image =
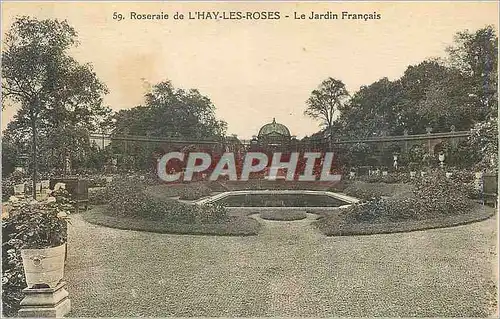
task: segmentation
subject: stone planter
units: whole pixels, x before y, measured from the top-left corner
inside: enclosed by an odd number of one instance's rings
[[[50,185],[50,180],[41,180],[40,182],[42,190],[43,189],[49,189]]]
[[[32,289],[26,288],[23,290],[25,297],[20,303],[21,308],[18,312],[18,317],[39,318],[46,318],[53,317],[58,318],[63,317],[71,311],[71,302],[68,297],[68,293],[64,287],[66,283],[61,281],[55,288],[48,288]]]
[[[25,184],[16,184],[18,185],[14,185],[14,196],[23,195],[25,194]]]
[[[62,279],[64,274],[64,267],[66,248],[66,243],[57,247],[42,249],[25,249],[21,250],[21,255],[22,257],[26,280],[28,288],[33,288],[34,285],[40,285],[44,284],[54,289]]]

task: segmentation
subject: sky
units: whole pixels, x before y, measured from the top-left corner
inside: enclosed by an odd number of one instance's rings
[[[325,78],[332,77],[344,82],[349,92],[353,93],[363,85],[368,85],[385,76],[392,80],[400,77],[408,66],[417,64],[427,58],[444,56],[446,47],[452,44],[454,33],[468,29],[473,31],[491,24],[498,30],[498,2],[363,2],[351,3],[329,2],[303,3],[289,2],[228,3],[220,2],[157,2],[139,3],[117,2],[27,2],[2,2],[2,37],[17,15],[26,15],[40,19],[66,19],[78,32],[79,46],[70,52],[79,62],[92,64],[98,76],[111,90],[104,100],[113,110],[128,109],[141,104],[148,85],[169,79],[176,88],[195,88],[211,99],[215,106],[217,117],[228,123],[228,134],[236,134],[241,138],[249,138],[256,134],[261,126],[274,120],[285,125],[299,138],[318,131],[321,123],[304,115],[305,103],[311,93]],[[188,20],[188,13],[194,15],[197,11],[242,12],[279,12],[280,19],[266,20]],[[380,19],[361,20],[341,19],[344,11],[349,13],[380,14]],[[137,20],[131,18],[131,11],[140,14],[168,14],[170,18],[161,20]],[[2,113],[2,131],[16,112],[16,106],[9,105]],[[311,12],[324,13],[329,12],[339,15],[339,19],[308,19]],[[173,20],[174,12],[184,13],[185,20]],[[124,16],[123,20],[112,19],[115,12]],[[294,19],[304,13],[307,19]]]

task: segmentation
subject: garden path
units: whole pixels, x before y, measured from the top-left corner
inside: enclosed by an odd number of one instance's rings
[[[257,236],[239,237],[172,235],[120,230],[93,225],[86,222],[78,214],[73,216],[69,232],[69,252],[66,276],[73,310],[71,316],[113,317],[150,316],[384,316],[485,316],[491,313],[491,304],[495,297],[496,237],[496,217],[485,221],[452,228],[383,235],[336,237],[325,237],[309,225],[313,217],[293,222],[265,221],[263,232]]]

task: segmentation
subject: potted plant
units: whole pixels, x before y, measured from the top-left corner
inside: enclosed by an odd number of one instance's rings
[[[410,177],[412,178],[416,177],[417,172],[418,164],[414,162],[411,162],[409,165],[410,173]]]
[[[384,166],[383,168],[382,166],[382,176],[388,176],[388,168]]]
[[[26,282],[28,288],[54,288],[63,279],[66,250],[68,214],[73,207],[64,188],[54,192],[44,201],[37,201],[29,198],[20,200],[11,198],[11,207],[7,221],[8,239],[7,244],[16,251],[20,251]]]

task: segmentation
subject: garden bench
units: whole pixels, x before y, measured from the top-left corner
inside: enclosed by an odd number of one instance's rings
[[[86,211],[88,207],[88,181],[76,178],[56,178],[50,180],[50,187],[52,190],[57,183],[64,183],[66,186],[66,190],[71,194],[72,198],[76,203],[76,210],[78,213],[80,205],[84,206]]]
[[[497,207],[498,197],[498,175],[494,174],[484,174],[483,177],[483,187],[482,191],[483,199],[483,204],[494,204],[495,209]]]

